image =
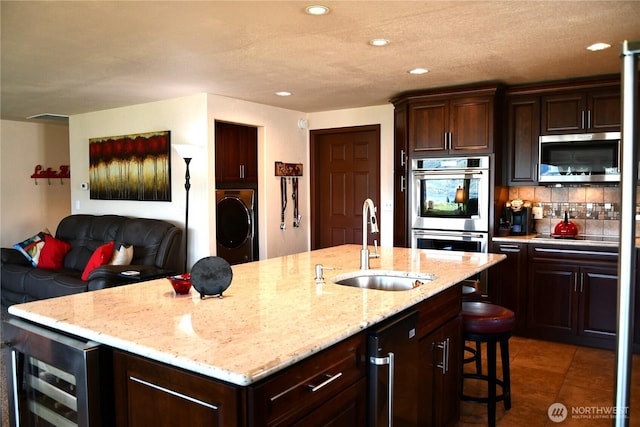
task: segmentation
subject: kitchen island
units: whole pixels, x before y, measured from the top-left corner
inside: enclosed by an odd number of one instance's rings
[[[395,248],[379,248],[380,257],[371,260],[371,270],[434,274],[436,278],[408,291],[381,291],[333,284],[334,277],[357,271],[361,246],[345,245],[233,266],[233,281],[222,298],[201,298],[193,288],[188,295],[176,295],[166,279],[161,279],[65,297],[11,306],[9,314],[53,330],[102,344],[110,348],[220,382],[243,390],[336,345],[397,314],[437,296],[466,278],[484,270],[504,259],[504,255]],[[324,269],[324,284],[314,280],[316,263],[332,269]]]

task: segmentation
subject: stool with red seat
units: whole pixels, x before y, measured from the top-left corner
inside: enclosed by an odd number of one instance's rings
[[[488,414],[488,426],[495,426],[496,420],[496,402],[503,401],[506,410],[511,409],[511,398],[509,364],[509,351],[508,342],[515,325],[515,314],[507,308],[494,304],[483,302],[462,302],[463,338],[466,341],[484,342],[487,346],[487,374],[483,375],[478,368],[475,373],[463,373],[463,384],[465,379],[474,379],[487,381],[487,396],[480,397],[465,395],[463,390],[461,397],[463,401],[486,403]],[[502,379],[497,378],[497,344],[500,344],[502,367]],[[497,395],[497,386],[500,386],[502,393]]]

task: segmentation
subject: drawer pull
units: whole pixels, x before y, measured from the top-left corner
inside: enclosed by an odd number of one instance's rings
[[[140,384],[157,390],[189,401],[213,410],[219,410],[218,406],[184,394],[147,381],[141,379],[130,375],[129,379]]]
[[[327,379],[321,383],[317,385],[315,385],[309,384],[308,386],[311,392],[315,392],[326,386],[332,382],[336,380],[342,376],[344,374],[340,372],[332,376],[327,374],[327,376],[326,374]]]

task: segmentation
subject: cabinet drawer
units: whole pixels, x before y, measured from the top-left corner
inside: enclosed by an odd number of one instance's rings
[[[115,411],[116,419],[115,426],[132,427],[153,425],[226,426],[244,426],[242,410],[245,397],[242,388],[196,374],[171,366],[117,350],[113,350]]]
[[[288,424],[306,414],[355,382],[366,375],[366,350],[364,334],[359,334],[289,368],[267,380],[263,383],[250,388],[249,393],[249,404],[251,416],[250,426],[264,425],[275,426]]]
[[[423,337],[451,319],[459,315],[462,307],[462,290],[461,283],[449,288],[434,296],[420,303],[417,307],[419,311],[418,330],[418,338]]]
[[[582,247],[572,246],[550,245],[531,245],[529,248],[529,258],[530,262],[549,262],[554,263],[571,261],[584,262],[611,263],[615,264],[618,260],[618,247]]]

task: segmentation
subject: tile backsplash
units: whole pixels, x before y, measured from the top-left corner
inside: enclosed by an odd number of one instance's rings
[[[547,234],[552,233],[557,223],[563,219],[566,210],[571,220],[578,228],[579,234],[597,236],[619,236],[620,218],[620,203],[621,195],[619,187],[557,187],[525,186],[525,187],[509,187],[509,200],[518,199],[531,201],[533,206],[538,206],[542,208],[543,217],[534,219],[535,232]],[[636,233],[638,233],[638,223],[636,223]]]

